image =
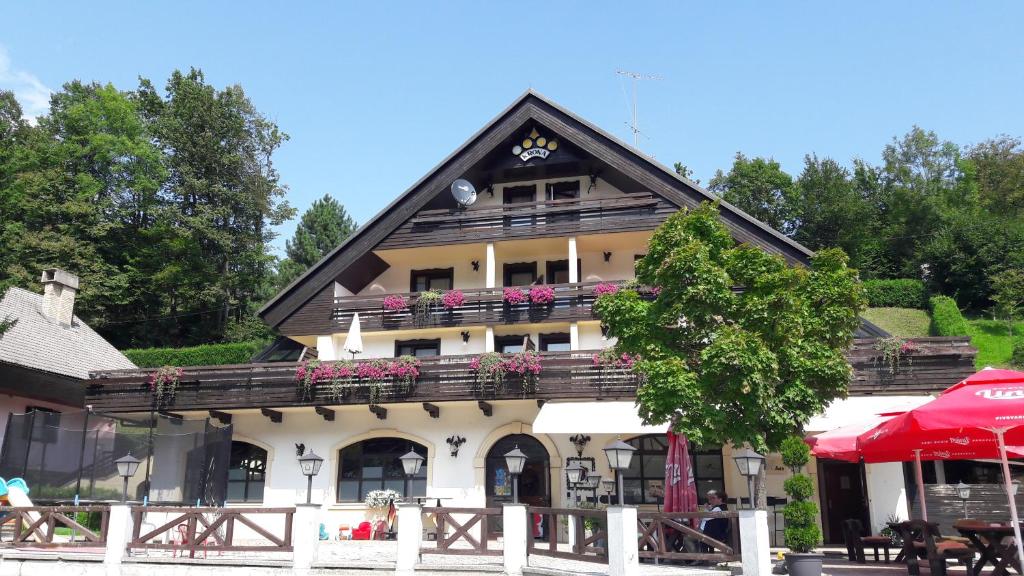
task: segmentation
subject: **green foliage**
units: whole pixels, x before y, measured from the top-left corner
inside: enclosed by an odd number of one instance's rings
[[[1024,271],[1017,269],[1008,269],[992,276],[991,283],[993,290],[992,299],[995,303],[994,311],[997,316],[1005,320],[1011,335],[1013,334],[1013,325],[1014,321],[1024,318]]]
[[[799,469],[806,465],[810,459],[810,447],[798,436],[794,435],[784,439],[780,445],[779,449],[784,465],[792,469]]]
[[[802,500],[810,499],[814,492],[814,486],[813,482],[809,476],[802,474],[796,474],[784,481],[784,491],[795,499]]]
[[[783,510],[786,525],[798,525],[815,524],[818,507],[813,502],[806,500],[813,495],[813,491],[809,491],[806,496],[785,506]],[[808,476],[804,475],[798,475],[786,481],[788,486],[789,480],[793,480],[799,478],[807,481],[807,488],[812,485]],[[801,481],[799,489],[804,490],[804,485]],[[787,494],[792,494],[787,491]]]
[[[164,366],[192,366],[215,365],[242,364],[249,362],[250,358],[266,346],[266,341],[250,341],[220,344],[212,344],[183,348],[162,348],[130,349],[122,351],[131,361],[141,368],[148,368]]]
[[[717,194],[726,201],[739,207],[778,231],[789,234],[794,230],[794,206],[797,200],[792,178],[781,169],[780,164],[772,159],[756,158],[750,159],[738,151],[728,174],[718,170],[709,183],[708,189]]]
[[[968,321],[969,334],[971,339],[971,343],[978,351],[975,361],[975,368],[980,369],[988,366],[997,367],[1007,367],[1013,363],[1013,354],[1015,345],[1019,346],[1018,342],[1024,341],[1024,321],[1016,321],[1012,337],[1007,323],[1003,321],[988,319],[973,319]],[[1016,366],[1024,367],[1023,363]]]
[[[784,530],[784,535],[786,546],[795,553],[809,553],[821,543],[821,531],[815,523],[814,525],[798,526],[787,525]]]
[[[286,241],[287,258],[279,263],[277,284],[278,289],[282,289],[328,253],[347,239],[357,227],[356,223],[348,214],[343,205],[328,194],[317,200],[302,216],[291,240]]]
[[[695,210],[676,213],[654,232],[647,255],[636,264],[639,284],[662,287],[653,302],[628,288],[600,297],[594,308],[618,341],[617,350],[642,357],[635,367],[645,379],[638,391],[639,412],[648,423],[671,423],[696,443],[748,443],[760,451],[777,448],[784,438],[799,429],[832,400],[845,395],[851,372],[843,354],[851,339],[866,300],[855,272],[846,267],[846,257],[838,250],[823,250],[814,257],[810,268],[790,267],[779,257],[749,246],[737,246],[719,219],[716,205],[706,204]],[[744,286],[739,293],[732,286]]]
[[[923,309],[926,305],[926,290],[923,282],[915,279],[893,279],[889,280],[868,280],[863,283],[868,297],[869,307],[918,308]]]
[[[969,332],[967,323],[954,300],[946,296],[934,296],[929,299],[932,319],[930,330],[933,336],[967,336]]]
[[[1014,343],[1010,363],[1018,368],[1024,369],[1024,338],[1020,338]]]
[[[869,308],[861,314],[862,318],[876,325],[896,337],[905,338],[925,337],[929,335],[930,317],[928,311],[906,308]]]
[[[2,319],[0,319],[0,337],[17,323],[17,318],[13,319],[9,317],[5,317]]]

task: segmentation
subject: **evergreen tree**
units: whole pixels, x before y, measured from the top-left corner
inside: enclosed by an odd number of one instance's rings
[[[287,258],[280,263],[278,269],[278,287],[283,288],[329,252],[338,246],[354,232],[357,227],[356,223],[348,214],[343,205],[328,194],[317,200],[302,216],[292,239],[285,242]]]

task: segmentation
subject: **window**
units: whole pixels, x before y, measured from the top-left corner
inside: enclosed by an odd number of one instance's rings
[[[655,487],[664,488],[665,467],[668,451],[668,438],[663,435],[649,435],[631,439],[626,442],[637,449],[630,463],[630,468],[623,473],[624,492],[626,504],[655,504],[662,502],[662,496],[653,494]],[[689,453],[699,501],[703,502],[706,493],[710,490],[724,491],[724,475],[722,454],[720,447],[695,447],[691,444]]]
[[[391,489],[396,491],[404,497],[426,495],[426,461],[416,476],[409,480],[405,476],[403,466],[398,458],[410,451],[414,451],[426,459],[428,450],[420,444],[405,439],[385,437],[370,439],[345,447],[340,451],[337,496],[338,502],[362,502],[371,490]]]
[[[509,335],[505,336],[495,336],[495,351],[501,353],[516,353],[524,351],[524,343],[529,337],[525,335]]]
[[[503,268],[504,272],[504,286],[527,286],[533,284],[537,278],[537,266],[536,262],[530,262],[528,263],[522,263],[504,264]]]
[[[536,196],[536,185],[527,185],[525,186],[504,187],[503,192],[503,204],[534,203]]]
[[[556,261],[547,261],[546,266],[546,280],[548,284],[564,284],[569,283],[569,271],[568,260],[558,260]],[[581,260],[577,258],[577,278],[581,277]]]
[[[543,351],[570,351],[570,335],[567,333],[553,333],[551,334],[540,334],[539,338],[540,350]]]
[[[266,477],[267,451],[259,447],[242,441],[233,441],[231,445],[231,453],[228,472],[227,500],[234,502],[262,502]]]
[[[421,292],[429,290],[450,290],[453,286],[453,268],[445,269],[411,270],[410,292]]]
[[[580,190],[580,183],[578,179],[572,181],[558,182],[547,184],[547,200],[566,200],[579,198]]]
[[[435,339],[431,340],[417,340],[395,341],[395,357],[408,355],[417,357],[436,356],[440,356],[440,339]]]

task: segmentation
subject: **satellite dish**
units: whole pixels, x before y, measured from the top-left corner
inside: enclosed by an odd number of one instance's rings
[[[451,186],[451,192],[455,200],[460,206],[465,207],[472,205],[477,200],[477,193],[473,185],[468,180],[462,179],[456,179]]]

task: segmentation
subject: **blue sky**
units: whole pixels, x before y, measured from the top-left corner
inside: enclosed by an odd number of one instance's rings
[[[38,113],[44,109],[46,92],[73,78],[110,82],[124,89],[134,88],[140,74],[161,85],[174,68],[201,67],[214,85],[241,84],[260,110],[292,137],[275,158],[292,203],[301,211],[326,192],[341,200],[362,224],[528,88],[535,89],[628,141],[626,85],[615,70],[635,70],[664,77],[640,85],[641,148],[663,163],[685,162],[705,184],[717,168],[728,168],[735,152],[775,157],[793,175],[799,172],[804,154],[814,152],[848,163],[853,156],[876,162],[883,144],[917,124],[963,146],[1002,133],[1024,137],[1024,44],[1021,40],[1024,2],[706,2],[571,2],[535,1],[493,2],[44,2],[11,3],[4,8],[5,27],[0,39],[0,88],[15,88],[24,106]],[[281,228],[280,246],[294,228],[294,221]]]

